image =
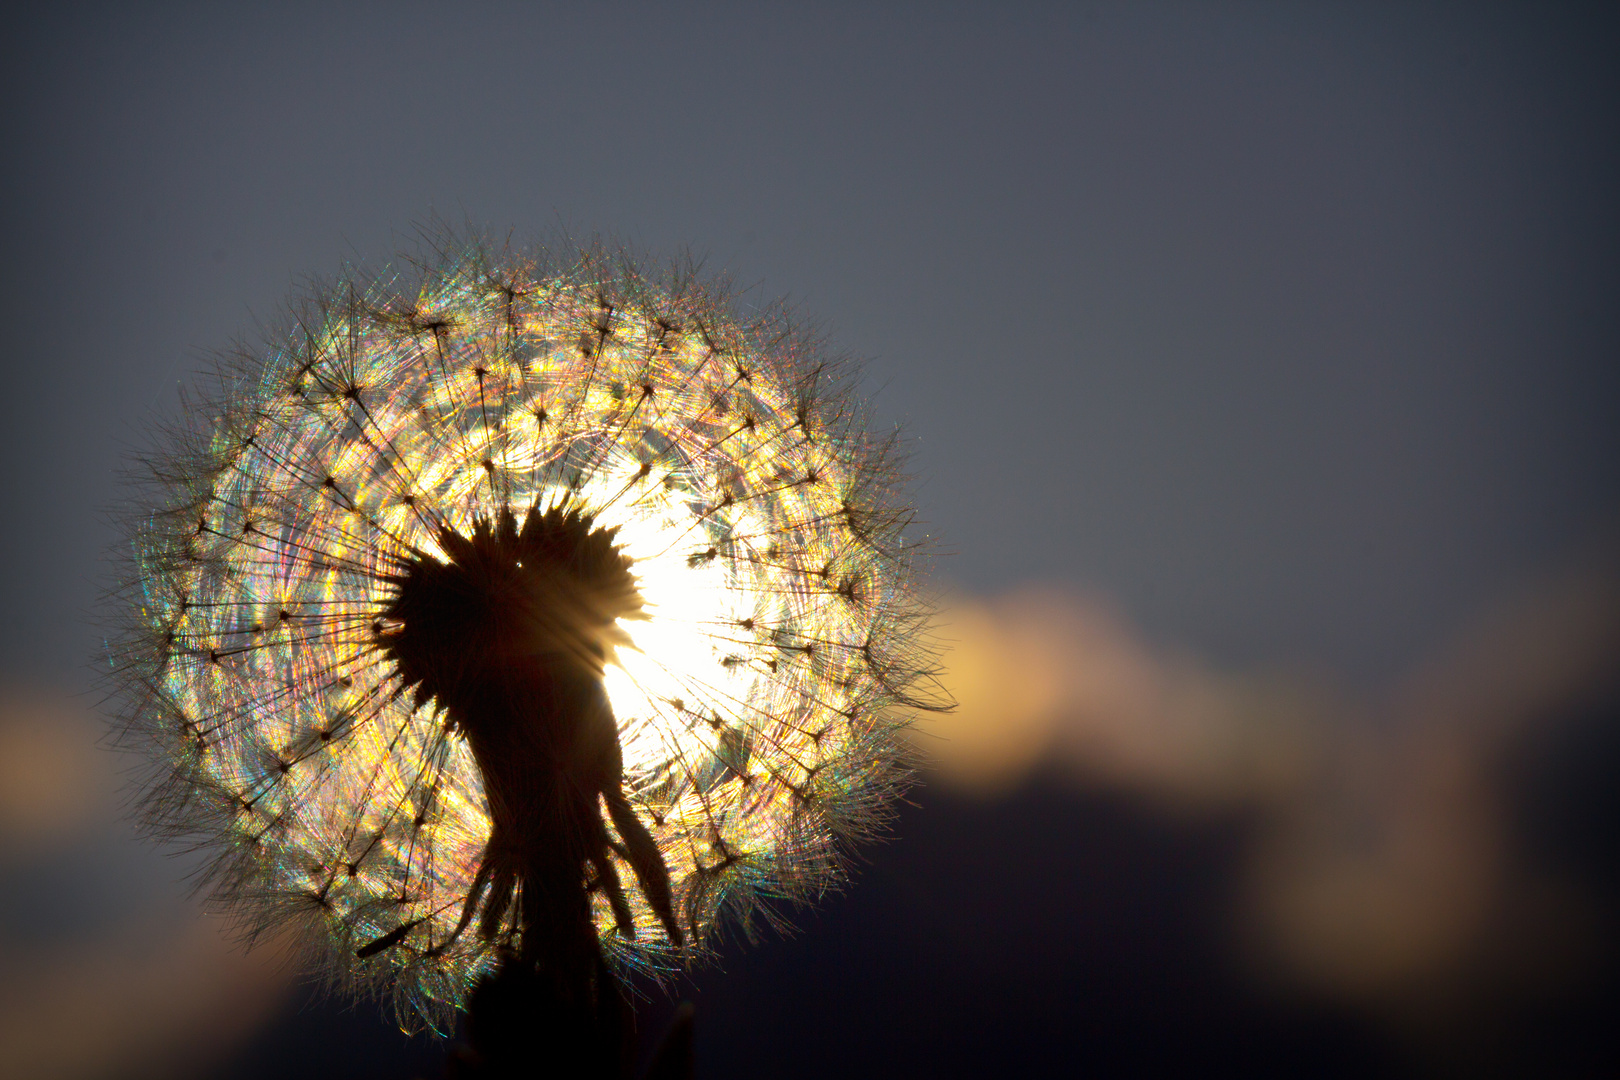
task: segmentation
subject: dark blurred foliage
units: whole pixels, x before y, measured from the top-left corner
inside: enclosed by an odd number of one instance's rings
[[[1524,755],[1513,762],[1507,782],[1518,811],[1515,821],[1531,867],[1578,884],[1591,910],[1594,926],[1567,978],[1547,991],[1513,1000],[1462,1032],[1465,1061],[1482,1072],[1500,1070],[1504,1075],[1600,1076],[1620,1073],[1620,1028],[1615,1021],[1620,1005],[1620,706],[1613,701],[1553,718]]]

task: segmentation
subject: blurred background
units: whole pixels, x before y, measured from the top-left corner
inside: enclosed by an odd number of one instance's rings
[[[374,1006],[321,999],[270,944],[245,954],[186,892],[195,859],[140,842],[127,823],[126,762],[101,747],[97,612],[119,535],[120,470],[216,348],[258,339],[302,276],[389,257],[435,220],[524,236],[605,233],[659,253],[692,248],[761,301],[786,294],[865,366],[876,421],[909,433],[919,510],[940,545],[933,572],[957,713],[918,725],[925,779],[844,894],[801,916],[796,936],[734,946],[674,990],[697,1002],[700,1077],[1095,1075],[1590,1076],[1620,1068],[1620,812],[1620,23],[1610,5],[1549,4],[461,5],[40,5],[12,14],[0,69],[5,311],[0,556],[0,1076],[80,1078],[437,1076],[442,1048],[401,1034]],[[673,1006],[650,987],[644,1024],[655,1032]]]

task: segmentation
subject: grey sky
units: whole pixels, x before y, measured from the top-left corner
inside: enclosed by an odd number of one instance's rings
[[[256,333],[300,275],[387,254],[430,215],[523,233],[600,230],[664,252],[689,243],[765,297],[789,293],[868,364],[877,413],[914,434],[921,511],[949,548],[940,576],[975,592],[1056,579],[1112,597],[1157,639],[1187,643],[1231,663],[1303,663],[1381,685],[1495,587],[1587,538],[1620,508],[1620,391],[1614,378],[1619,174],[1611,26],[1578,9],[1348,5],[1031,5],[1012,15],[971,9],[579,7],[287,6],[138,13],[118,6],[42,17],[15,34],[6,73],[8,394],[4,668],[13,676],[69,675],[94,642],[85,625],[118,459],[208,350]]]

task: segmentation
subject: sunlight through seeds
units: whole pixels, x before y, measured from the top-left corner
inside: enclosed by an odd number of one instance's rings
[[[650,278],[618,251],[570,252],[565,259],[456,247],[378,276],[354,275],[315,289],[295,307],[296,329],[267,352],[227,358],[214,401],[193,411],[152,471],[148,507],[133,530],[132,619],[114,654],[129,700],[129,729],[160,763],[149,800],[154,823],[211,849],[213,890],[253,935],[290,921],[310,923],[321,970],[350,990],[391,993],[406,1024],[417,1016],[440,1028],[517,931],[516,915],[480,893],[492,812],[470,743],[407,660],[400,611],[408,568],[452,565],[470,538],[530,514],[572,513],[627,560],[637,604],[613,608],[584,652],[601,669],[623,756],[622,792],[669,869],[670,911],[662,916],[603,808],[612,864],[587,882],[602,948],[613,965],[656,972],[695,958],[725,919],[748,934],[784,900],[809,900],[839,881],[843,848],[883,824],[886,803],[905,783],[903,728],[913,710],[938,707],[893,439],[868,435],[849,380],[778,308],[742,320],[724,290],[684,265]],[[477,905],[495,927],[462,933]]]

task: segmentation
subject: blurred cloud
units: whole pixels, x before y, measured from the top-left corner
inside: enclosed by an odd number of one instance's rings
[[[0,1046],[7,1047],[5,1067],[18,1077],[63,1078],[183,1076],[204,1070],[262,1025],[279,1005],[286,983],[277,949],[263,947],[247,953],[229,940],[217,918],[136,922],[112,939],[44,954],[26,949],[0,951],[0,963],[7,971],[6,986],[0,992]]]
[[[1602,554],[1505,595],[1470,621],[1380,702],[1360,702],[1316,679],[1285,673],[1222,671],[1190,654],[1149,644],[1105,603],[1058,589],[1030,588],[997,599],[959,602],[946,613],[946,684],[960,704],[955,713],[918,726],[917,740],[938,782],[989,798],[1009,791],[1036,769],[1068,776],[1080,785],[1130,793],[1175,814],[1241,813],[1255,824],[1237,916],[1244,955],[1263,970],[1317,991],[1368,1003],[1433,1011],[1492,982],[1564,980],[1592,948],[1601,923],[1577,885],[1535,873],[1511,823],[1504,786],[1512,759],[1559,717],[1604,701],[1620,686],[1620,560],[1610,544]]]
[[[1033,588],[991,600],[957,604],[944,615],[942,634],[951,645],[944,679],[959,705],[955,711],[917,727],[918,741],[936,774],[954,786],[989,797],[1012,789],[1038,764],[1055,759],[1093,782],[1130,786],[1170,803],[1192,807],[1229,805],[1295,787],[1308,769],[1323,696],[1281,678],[1242,677],[1216,671],[1194,657],[1148,646],[1107,604],[1058,589]]]
[[[0,687],[0,881],[5,882],[0,942],[0,1076],[86,1080],[108,1077],[185,1076],[204,1070],[267,1020],[291,987],[283,948],[272,942],[245,953],[220,922],[174,893],[177,867],[152,846],[135,840],[120,799],[117,757],[98,745],[104,727],[84,704],[60,696]]]
[[[95,737],[87,721],[71,708],[40,698],[31,699],[10,694],[0,699],[0,843],[10,846],[44,844],[82,832],[110,810],[112,790],[106,768],[95,745]]]

